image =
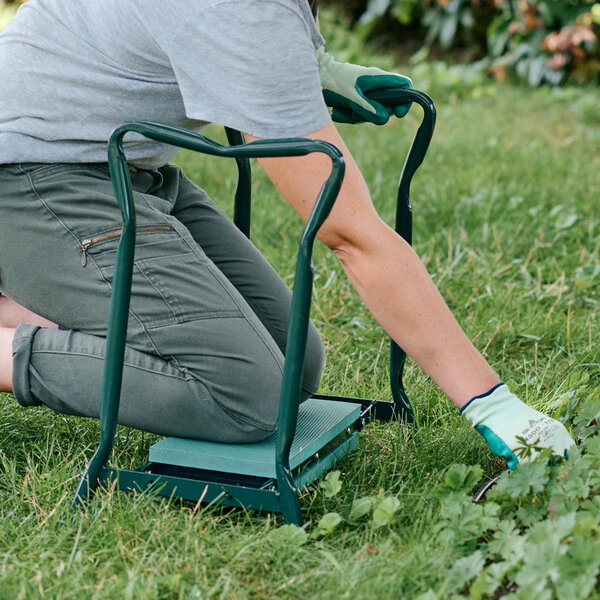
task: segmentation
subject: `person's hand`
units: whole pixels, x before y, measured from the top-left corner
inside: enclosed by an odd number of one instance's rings
[[[500,384],[487,394],[474,398],[461,409],[461,413],[486,440],[491,451],[498,456],[505,459],[508,467],[512,472],[520,463],[529,462],[544,448],[551,448],[553,453],[563,458],[567,456],[567,450],[575,443],[562,423],[528,406],[511,393],[505,384]],[[517,449],[526,447],[530,450],[524,454]]]
[[[342,123],[357,123],[367,121],[380,125],[386,124],[392,114],[401,118],[406,115],[410,107],[410,103],[397,106],[385,106],[369,97],[369,92],[382,88],[396,87],[404,89],[413,87],[410,79],[404,76],[384,71],[374,67],[365,67],[348,63],[339,63],[321,47],[316,52],[324,98],[329,106],[333,108],[331,115],[334,121]]]

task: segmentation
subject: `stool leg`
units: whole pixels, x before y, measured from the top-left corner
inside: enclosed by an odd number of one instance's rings
[[[288,471],[283,477],[278,477],[278,490],[280,497],[280,507],[286,524],[293,524],[301,527],[303,522],[298,493],[292,474]],[[280,483],[284,481],[283,485]]]
[[[136,233],[135,228],[136,216],[131,183],[127,163],[124,156],[120,156],[115,165],[110,164],[115,194],[121,210],[123,222],[123,229],[117,250],[110,306],[100,409],[101,441],[98,448],[82,475],[72,503],[75,508],[84,503],[99,485],[99,478],[112,452],[117,425],[123,370],[132,281]],[[109,145],[109,158],[111,153]]]
[[[412,408],[404,387],[402,379],[404,366],[406,358],[406,353],[392,340],[390,350],[390,384],[392,395],[395,405],[398,420],[405,420],[409,423],[414,423],[414,416]]]
[[[236,158],[238,170],[238,182],[235,195],[234,213],[233,220],[235,224],[246,237],[250,238],[251,206],[251,168],[249,158]],[[225,128],[228,141],[231,146],[237,146],[245,143],[243,134],[235,130],[229,128]]]
[[[414,414],[403,384],[403,371],[407,355],[401,347],[392,340],[390,347],[390,385],[398,419],[405,420],[410,423],[414,422]],[[407,243],[412,245],[412,207],[409,192],[410,178],[404,178],[405,171],[399,187],[396,211],[396,231]]]
[[[419,104],[423,110],[423,119],[415,136],[402,170],[398,189],[395,230],[408,244],[412,244],[412,209],[410,195],[410,185],[413,175],[422,163],[430,143],[434,130],[436,118],[436,110],[431,98],[422,92],[412,89],[397,90],[393,88],[378,90],[379,97],[373,97],[386,105],[397,105],[403,102],[411,102]],[[390,380],[392,395],[394,400],[398,418],[404,418],[409,422],[414,422],[413,412],[402,382],[402,377],[406,356],[405,352],[396,344],[392,341],[390,353]]]

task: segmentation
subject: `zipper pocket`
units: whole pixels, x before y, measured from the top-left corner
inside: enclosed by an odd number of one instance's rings
[[[119,238],[124,230],[120,229],[111,232],[82,240],[81,244],[82,250],[81,264],[84,269],[87,264],[87,254],[88,250],[92,245],[115,238]],[[168,231],[172,230],[172,227],[168,225],[158,225],[154,226],[141,226],[136,228],[136,233],[141,233],[151,231]]]

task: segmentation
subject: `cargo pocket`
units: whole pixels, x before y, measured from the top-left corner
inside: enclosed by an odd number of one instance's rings
[[[223,316],[236,317],[241,315],[240,309],[227,290],[229,283],[195,243],[185,239],[170,224],[148,225],[136,227],[136,243],[134,259],[129,326],[131,334],[140,329],[146,330],[177,323],[183,323],[191,320]],[[112,288],[117,248],[122,233],[120,229],[100,233],[82,240],[82,268],[95,267],[104,281]]]

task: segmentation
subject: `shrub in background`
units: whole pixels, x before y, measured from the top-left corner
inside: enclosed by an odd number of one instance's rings
[[[342,5],[336,4],[338,11],[343,6],[350,18],[351,23],[366,35],[391,29],[394,24],[402,26],[401,34],[418,38],[426,49],[436,46],[445,51],[467,48],[467,60],[486,58],[489,71],[500,80],[511,72],[535,86],[545,83],[555,85],[568,80],[577,83],[600,80],[600,2],[594,0],[351,0]]]
[[[600,5],[590,0],[573,0],[569,3],[562,0],[520,1],[519,10],[510,15],[505,8],[489,27],[489,46],[492,59],[492,69],[500,78],[504,67],[510,68],[532,85],[538,85],[545,82],[555,84],[568,80],[578,83],[597,80],[600,73],[600,54],[598,40],[600,29]]]

